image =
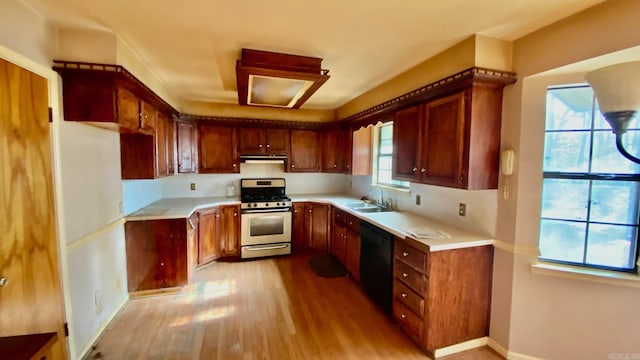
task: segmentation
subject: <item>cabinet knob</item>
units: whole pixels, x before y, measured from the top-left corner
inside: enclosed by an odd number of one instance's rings
[[[164,262],[162,262],[161,261],[160,266],[165,266]]]
[[[0,287],[5,287],[8,283],[8,278],[6,277],[0,277]]]
[[[237,217],[237,212],[234,212],[234,217]]]
[[[293,164],[292,163],[291,168],[295,168],[295,164]]]
[[[407,294],[403,292],[404,293],[401,293],[402,298],[406,298],[408,295]]]
[[[333,164],[335,165],[332,167],[337,168],[337,164]]]
[[[403,273],[402,276],[406,278],[407,276],[408,278],[408,274],[407,273]]]
[[[407,315],[406,317],[406,314],[401,314],[401,318],[404,319],[406,319]]]
[[[216,213],[215,218],[219,218],[220,216],[221,215],[217,214]]]
[[[349,223],[351,226],[353,224],[351,220]]]
[[[422,168],[421,171],[423,173],[427,172],[426,171],[426,168]]]
[[[236,167],[237,165],[235,163],[231,166]]]
[[[403,256],[406,257],[410,254],[406,252],[403,252]]]
[[[266,148],[270,148],[270,145],[268,144],[267,143]]]
[[[261,144],[260,143],[259,148],[262,148],[264,146]]]
[[[415,172],[417,171],[417,167],[413,167],[412,171]]]
[[[294,213],[297,213],[299,211],[296,209],[295,208]]]
[[[307,212],[312,213],[312,210],[311,209]]]

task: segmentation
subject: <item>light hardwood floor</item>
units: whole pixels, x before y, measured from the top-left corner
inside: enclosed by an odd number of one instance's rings
[[[312,273],[307,264],[309,254],[233,263],[215,263],[195,271],[194,284],[185,288],[182,293],[134,299],[127,303],[107,329],[97,344],[97,350],[107,359],[429,359],[426,355],[415,345],[371,302],[357,285],[348,278],[321,278]],[[451,356],[447,360],[493,360],[502,358],[487,347]]]

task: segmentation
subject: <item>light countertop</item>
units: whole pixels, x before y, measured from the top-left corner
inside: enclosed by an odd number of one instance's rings
[[[411,237],[407,233],[407,229],[426,228],[444,232],[450,236],[448,238],[428,239],[413,239],[429,246],[432,251],[439,251],[460,248],[490,245],[494,244],[494,239],[489,236],[467,232],[435,220],[407,212],[399,211],[372,213],[362,213],[348,208],[345,204],[360,201],[356,198],[342,194],[300,194],[288,196],[295,202],[311,201],[330,204],[385,230],[400,238]],[[125,220],[130,221],[187,218],[196,210],[214,206],[236,204],[240,204],[239,197],[232,198],[220,197],[203,197],[199,198],[172,198],[162,199],[126,216]]]

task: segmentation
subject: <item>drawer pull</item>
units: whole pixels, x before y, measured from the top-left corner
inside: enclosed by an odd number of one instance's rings
[[[408,296],[407,293],[403,293],[405,292],[401,293],[401,297],[404,298],[406,298]]]
[[[410,254],[406,252],[403,252],[403,256],[406,257]]]
[[[402,276],[406,278],[407,276],[408,278],[408,273],[403,273]]]
[[[406,319],[407,315],[406,317],[406,314],[401,314],[401,318],[404,319]]]

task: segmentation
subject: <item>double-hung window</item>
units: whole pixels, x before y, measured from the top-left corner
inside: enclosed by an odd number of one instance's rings
[[[408,182],[396,180],[392,179],[393,136],[393,123],[391,122],[377,126],[377,138],[375,143],[377,148],[376,155],[374,159],[374,165],[375,175],[374,182],[379,185],[397,188],[406,188],[410,187]]]
[[[542,260],[581,266],[623,271],[637,271],[640,180],[640,166],[621,156],[615,146],[615,136],[598,109],[592,89],[587,86],[548,88],[546,112],[542,202],[539,245]],[[640,153],[640,121],[635,119],[624,138],[626,146],[634,155]]]

